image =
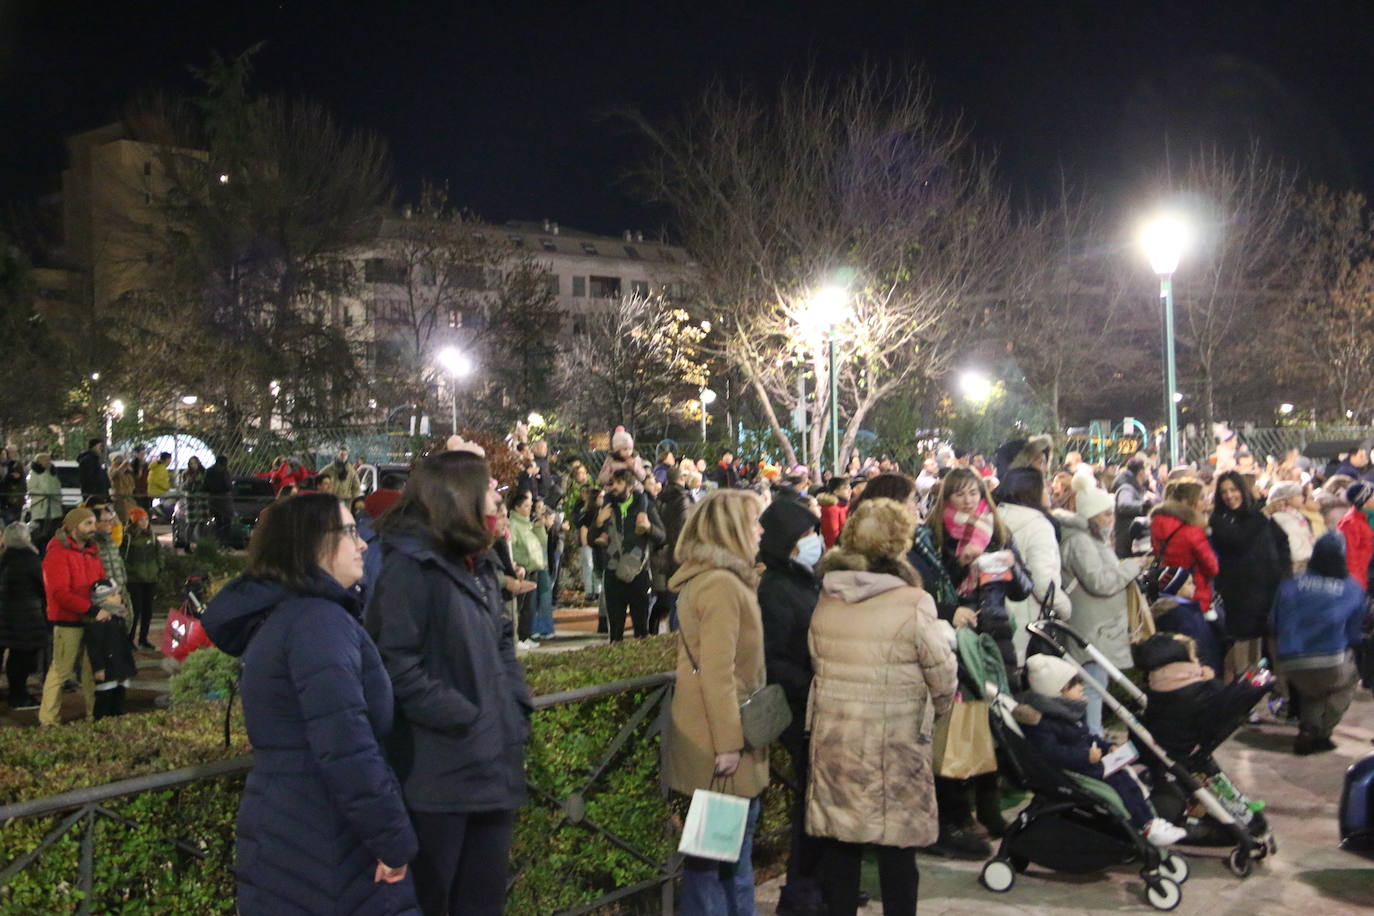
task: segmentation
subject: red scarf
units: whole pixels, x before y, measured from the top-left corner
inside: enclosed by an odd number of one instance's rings
[[[995,532],[995,522],[993,512],[984,500],[980,500],[974,513],[957,512],[951,505],[946,505],[943,515],[943,522],[946,533],[956,540],[955,554],[962,564],[965,553],[981,554],[990,543]],[[958,587],[959,595],[969,595],[976,591],[978,584],[977,572],[969,562],[969,570],[964,580]]]

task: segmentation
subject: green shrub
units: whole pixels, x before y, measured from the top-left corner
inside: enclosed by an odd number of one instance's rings
[[[212,699],[226,699],[239,676],[239,660],[213,648],[204,648],[190,653],[180,669],[170,678],[170,697],[173,704]]]
[[[514,916],[541,916],[594,899],[611,890],[651,878],[656,871],[588,826],[597,823],[659,862],[675,848],[677,833],[672,820],[685,812],[685,800],[665,798],[659,787],[657,716],[648,716],[602,775],[584,793],[586,816],[583,825],[564,822],[561,802],[582,788],[618,732],[652,691],[642,690],[598,700],[536,711],[526,762],[532,797],[518,817],[511,859],[516,878],[506,910]],[[232,914],[233,910],[233,823],[243,777],[227,777],[114,801],[107,806],[135,825],[102,822],[97,840],[94,912],[136,914]],[[0,731],[0,804],[248,753],[241,713],[236,708],[230,749],[223,746],[223,702],[185,701],[158,712],[48,730],[14,729]],[[566,653],[525,657],[531,691],[539,695],[671,670],[676,653],[673,637],[661,637]],[[73,832],[0,891],[0,915],[71,912],[77,901],[78,836]],[[766,794],[754,862],[764,870],[786,850],[787,793],[776,783]],[[34,818],[6,824],[0,834],[0,868],[33,848],[58,819]],[[211,684],[225,662],[207,649],[190,656],[180,689],[191,695]],[[617,912],[648,911],[658,894],[650,892],[618,904]],[[207,853],[202,861],[175,852],[166,837],[182,838]]]

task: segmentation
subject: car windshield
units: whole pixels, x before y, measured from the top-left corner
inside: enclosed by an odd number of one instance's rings
[[[66,488],[75,489],[80,487],[79,467],[73,466],[56,466],[56,470],[61,487]]]

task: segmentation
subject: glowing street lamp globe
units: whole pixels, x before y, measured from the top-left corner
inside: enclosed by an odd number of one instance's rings
[[[1175,216],[1166,214],[1157,217],[1146,224],[1141,234],[1140,242],[1154,272],[1162,277],[1173,274],[1177,269],[1181,255],[1191,240],[1191,233],[1186,223]]]
[[[441,349],[437,355],[438,364],[451,376],[458,378],[464,377],[472,372],[472,360],[455,347],[448,346]]]
[[[986,403],[992,396],[992,382],[987,376],[980,372],[972,370],[962,372],[959,378],[959,387],[961,392],[967,400],[973,403]]]

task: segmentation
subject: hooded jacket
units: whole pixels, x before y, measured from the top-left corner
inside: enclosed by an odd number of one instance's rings
[[[934,842],[939,831],[931,759],[933,719],[951,709],[956,686],[956,658],[942,634],[931,595],[894,575],[870,571],[866,555],[841,549],[832,551],[824,558],[822,595],[811,622],[810,646],[815,672],[808,712],[811,741],[806,825],[808,834],[849,842],[901,847],[925,846]]]
[[[1132,664],[1127,613],[1127,589],[1132,587],[1140,565],[1135,561],[1118,559],[1112,547],[1092,530],[1090,521],[1077,513],[1054,510],[1063,532],[1061,547],[1063,577],[1073,609],[1072,623],[1075,630],[1100,651],[1118,668],[1127,668]],[[1090,660],[1086,654],[1074,652],[1081,661]]]
[[[809,628],[820,590],[820,583],[813,571],[792,558],[791,553],[800,537],[815,531],[817,519],[806,506],[793,500],[776,500],[760,516],[763,532],[760,542],[760,556],[765,568],[759,583],[758,598],[762,620],[767,681],[782,686],[793,712],[793,721],[783,735],[784,744],[802,739],[806,703],[813,674],[808,643]]]
[[[35,521],[59,520],[65,515],[61,495],[61,484],[55,466],[49,466],[47,470],[35,462],[31,466],[27,484],[27,491],[30,499],[31,517]]]
[[[23,651],[39,649],[46,647],[48,635],[45,616],[45,597],[43,580],[42,561],[35,549],[11,548],[0,554],[0,647]]]
[[[1338,666],[1347,656],[1348,651],[1360,644],[1366,609],[1366,593],[1345,570],[1345,544],[1339,534],[1327,534],[1317,541],[1306,573],[1283,581],[1278,588],[1273,605],[1272,627],[1276,637],[1278,663],[1285,671]]]
[[[688,795],[697,789],[709,789],[746,798],[755,798],[763,792],[769,781],[768,748],[745,749],[738,705],[766,683],[762,624],[756,595],[757,577],[751,565],[721,549],[701,544],[693,556],[687,557],[668,585],[678,593],[679,624],[675,687],[663,752],[663,780],[669,788]],[[741,760],[734,775],[721,779],[713,776],[717,754],[741,751]]]
[[[1151,540],[1153,553],[1163,566],[1175,566],[1188,569],[1192,575],[1195,591],[1194,599],[1205,614],[1210,609],[1212,601],[1212,583],[1219,570],[1217,557],[1206,535],[1205,521],[1197,511],[1179,501],[1167,500],[1154,509],[1151,515]]]
[[[1367,515],[1362,508],[1351,506],[1339,520],[1336,530],[1344,536],[1346,543],[1346,557],[1348,568],[1348,573],[1362,589],[1368,590],[1369,567],[1374,558],[1374,533]]]
[[[1007,606],[1019,659],[1024,660],[1027,637],[1025,625],[1041,615],[1041,604],[1045,599],[1051,586],[1054,586],[1053,610],[1063,620],[1071,619],[1073,607],[1062,586],[1062,560],[1054,526],[1047,514],[1039,509],[1012,504],[1002,504],[996,509],[1012,537],[1012,541],[1024,563],[1033,584],[1032,598],[1022,601],[1008,601]]]
[[[67,531],[62,530],[49,540],[42,564],[44,588],[46,597],[48,621],[60,626],[80,626],[90,606],[90,587],[97,580],[106,577],[98,546],[93,539],[84,546],[77,546]]]
[[[1042,715],[1039,724],[1024,726],[1025,737],[1050,763],[1060,769],[1078,773],[1099,779],[1103,778],[1104,767],[1101,762],[1093,763],[1088,759],[1091,749],[1096,746],[1106,753],[1110,747],[1106,742],[1093,736],[1085,722],[1086,702],[1047,696],[1029,690],[1019,698]]]
[[[93,450],[88,450],[79,454],[77,458],[82,499],[93,495],[104,496],[109,496],[111,484],[107,470],[103,463],[101,455]]]
[[[821,513],[820,520],[820,529],[826,549],[833,547],[838,540],[846,520],[848,512],[848,502],[841,503],[837,496],[832,493],[822,493],[817,498]]]
[[[392,690],[376,649],[358,621],[360,597],[323,574],[308,589],[297,593],[277,583],[241,577],[231,582],[211,601],[202,618],[207,634],[223,652],[242,659],[241,692],[246,726],[254,760],[238,811],[236,868],[239,910],[246,913],[387,914],[416,912],[411,879],[393,885],[373,881],[378,859],[393,867],[411,862],[419,848],[395,777],[380,747],[393,722]]]
[[[467,561],[452,559],[418,526],[403,522],[382,532],[383,568],[367,610],[367,631],[372,634],[394,689],[398,717],[387,746],[410,810],[423,812],[460,813],[515,810],[525,802],[524,751],[532,705],[522,669],[515,656],[513,624],[502,601],[497,573],[486,551]]]
[[[663,543],[653,551],[651,562],[654,572],[654,586],[656,590],[666,589],[666,583],[676,572],[679,566],[673,554],[685,523],[690,502],[686,489],[679,484],[665,483],[655,502],[664,533]]]

